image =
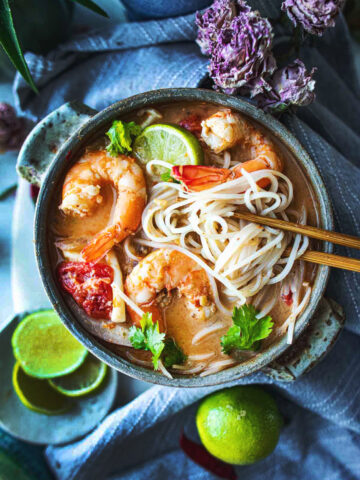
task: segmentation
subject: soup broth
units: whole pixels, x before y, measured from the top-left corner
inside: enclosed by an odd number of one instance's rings
[[[152,357],[154,352],[134,348],[128,332],[135,325],[140,330],[140,323],[136,323],[134,309],[138,306],[142,313],[152,304],[161,317],[160,330],[173,340],[184,356],[181,364],[174,363],[166,370],[160,356],[160,369],[167,375],[208,375],[246,360],[264,350],[280,336],[287,335],[291,343],[295,321],[307,305],[317,267],[294,259],[288,274],[280,282],[270,283],[287,266],[284,253],[274,265],[261,269],[261,264],[254,268],[252,264],[246,265],[236,278],[245,278],[248,272],[259,270],[258,276],[248,278],[255,286],[257,278],[265,284],[257,292],[246,297],[244,301],[229,293],[228,283],[219,281],[226,269],[217,271],[210,257],[216,249],[224,250],[236,236],[236,231],[227,240],[217,239],[227,227],[224,222],[232,222],[225,213],[211,233],[214,238],[209,244],[213,250],[208,253],[199,233],[195,232],[174,240],[165,239],[162,227],[154,224],[155,216],[151,224],[159,237],[167,240],[154,242],[147,234],[146,217],[150,203],[167,208],[172,204],[162,198],[175,198],[167,188],[181,188],[195,196],[183,181],[159,188],[159,183],[165,183],[159,175],[164,168],[163,164],[154,167],[155,174],[149,173],[149,166],[135,158],[136,165],[140,167],[146,183],[147,194],[140,224],[125,237],[112,245],[111,251],[118,263],[121,280],[100,280],[92,270],[78,288],[76,297],[73,283],[65,285],[64,278],[58,278],[68,301],[86,326],[119,355],[132,362],[153,369]],[[293,187],[293,198],[283,212],[274,210],[270,215],[318,226],[319,220],[318,208],[306,174],[287,150],[266,132],[245,117],[217,105],[191,102],[161,105],[147,111],[136,111],[119,120],[126,122],[173,125],[188,129],[198,142],[203,153],[203,165],[219,169],[223,173],[229,170],[229,183],[237,183],[235,172],[240,171],[239,164],[258,158],[262,159],[257,143],[238,141],[217,153],[206,138],[204,132],[207,120],[217,115],[237,115],[257,140],[261,139],[282,164],[282,173],[272,179],[271,185],[260,186],[262,181],[255,178],[252,193],[258,193],[259,199],[249,200],[256,213],[261,214],[261,194],[274,190],[274,197],[283,199],[290,195],[287,180]],[[107,250],[105,256],[84,263],[83,248],[99,234],[113,224],[119,209],[117,202],[119,194],[111,175],[99,170],[98,175],[109,176],[109,181],[100,180],[102,201],[86,215],[73,215],[63,209],[67,178],[54,209],[51,242],[55,270],[65,263],[98,265],[104,263],[113,266]],[[198,299],[195,307],[188,294],[182,293],[186,288],[180,278],[178,288],[166,278],[161,288],[150,302],[136,302],[138,291],[129,293],[129,277],[137,275],[136,265],[145,261],[155,249],[178,247],[182,256],[185,244],[188,251],[200,259],[199,270],[203,262],[220,275],[209,280],[207,299]],[[234,324],[232,313],[234,307],[240,308],[243,303],[254,306],[259,317],[271,316],[273,326],[270,334],[254,344],[254,348],[237,348],[224,352],[222,339]],[[123,319],[93,317],[85,314],[83,305],[79,299],[85,297],[86,281],[93,290],[91,299],[100,295],[95,286],[108,282],[113,289],[113,298],[106,298],[111,308],[122,309],[114,304],[125,300]],[[102,133],[86,150],[78,162],[87,165],[84,155],[101,151],[111,158],[105,151],[109,139]],[[298,242],[294,255],[309,246],[289,235],[273,246],[274,252],[291,248]],[[185,213],[186,205],[170,220],[180,230],[188,225],[190,213]],[[247,204],[235,204],[234,211],[248,211]],[[265,241],[254,239],[258,242],[255,253],[263,248]],[[240,248],[237,259],[240,265],[245,256]],[[249,240],[249,250],[249,256],[254,255],[254,246]],[[200,190],[210,194],[215,187],[212,183],[209,189]],[[79,270],[70,272],[72,283]],[[239,222],[239,231],[249,224]],[[126,293],[115,296],[116,288]],[[148,287],[152,278],[143,280]],[[154,265],[154,275],[160,272]],[[231,283],[231,273],[225,278]],[[128,156],[134,158],[134,153],[129,151]],[[274,201],[270,200],[267,205],[271,207]],[[280,185],[275,193],[276,181]],[[213,202],[225,202],[222,198]],[[189,257],[188,262],[197,263]]]

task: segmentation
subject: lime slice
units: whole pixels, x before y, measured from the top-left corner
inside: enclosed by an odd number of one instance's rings
[[[67,396],[74,397],[85,395],[93,391],[101,384],[105,377],[107,369],[107,366],[96,358],[91,355],[88,355],[84,363],[76,370],[70,374],[52,379],[47,380],[54,389]]]
[[[68,399],[64,396],[57,392],[50,386],[46,380],[41,380],[27,375],[23,370],[19,362],[16,362],[15,366],[14,366],[12,379],[14,388],[21,402],[28,408],[36,412],[51,415],[59,414],[68,409],[70,405]]]
[[[167,162],[173,165],[197,165],[203,163],[203,151],[196,137],[189,131],[179,126],[168,124],[154,124],[147,127],[136,139],[133,145],[133,152],[136,158],[141,162],[145,164],[152,160],[159,160]],[[166,168],[160,167],[156,167],[155,171],[158,175],[166,172]]]
[[[12,345],[14,354],[24,371],[29,375],[39,378],[50,378],[67,374],[72,372],[82,364],[87,354],[87,350],[81,345],[63,325],[57,314],[52,310],[40,311],[29,315],[17,326],[12,337]]]

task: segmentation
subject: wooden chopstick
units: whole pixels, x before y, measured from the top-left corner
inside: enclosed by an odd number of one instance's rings
[[[332,267],[353,271],[360,272],[360,260],[353,258],[317,251],[312,250],[308,250],[300,257],[296,260],[302,260],[313,263],[318,264],[326,265]],[[285,256],[290,254],[291,249],[285,249]]]
[[[353,236],[321,229],[307,225],[303,225],[278,219],[261,216],[250,213],[244,213],[236,212],[233,217],[268,226],[308,236],[320,240],[328,241],[337,244],[353,248],[360,249],[360,238]],[[360,260],[353,258],[312,250],[307,250],[302,256],[297,259],[305,261],[353,271],[360,272]],[[285,256],[290,254],[291,248],[285,250]]]
[[[250,213],[242,213],[238,212],[234,213],[233,217],[246,220],[255,223],[257,223],[279,229],[301,234],[313,238],[353,248],[360,249],[360,238],[358,237],[326,230],[307,225],[303,225],[278,219],[257,215]],[[345,256],[340,258],[346,258]]]

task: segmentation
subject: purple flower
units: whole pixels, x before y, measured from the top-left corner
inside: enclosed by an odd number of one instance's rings
[[[198,35],[196,41],[200,47],[203,54],[206,55],[210,55],[217,40],[217,38],[222,28],[228,28],[230,25],[233,18],[242,12],[250,11],[250,8],[244,0],[215,0],[213,4],[202,14],[199,11],[196,15],[196,23],[198,27]]]
[[[23,142],[25,134],[24,121],[22,118],[18,118],[14,109],[12,106],[4,102],[0,102],[0,154],[2,150],[3,151],[15,149],[19,149]]]
[[[261,17],[258,11],[245,11],[234,18],[228,28],[223,28],[212,51],[211,60],[209,68],[210,74],[216,85],[227,93],[249,93],[254,96],[269,88],[266,78],[272,74],[276,67],[276,61],[272,54],[272,28],[268,20]]]
[[[327,28],[335,26],[335,20],[346,0],[285,0],[282,5],[282,10],[286,12],[288,16],[295,26],[300,25],[309,33],[317,35],[322,35]]]
[[[284,110],[291,106],[307,106],[315,100],[315,81],[312,77],[316,70],[314,67],[309,73],[301,60],[297,59],[291,64],[283,68],[277,70],[270,81],[271,90],[257,97],[258,105],[266,111],[279,112]]]

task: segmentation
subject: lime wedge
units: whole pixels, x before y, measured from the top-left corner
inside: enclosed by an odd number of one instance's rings
[[[180,126],[168,124],[154,124],[147,127],[136,139],[133,145],[133,152],[136,158],[141,162],[145,164],[152,160],[159,160],[167,162],[173,165],[197,165],[203,163],[203,152],[199,142],[193,134]],[[159,174],[166,172],[166,168],[156,167],[155,172]]]
[[[22,369],[29,375],[39,378],[50,378],[67,374],[72,372],[82,364],[87,354],[87,350],[81,345],[63,325],[57,314],[52,310],[40,311],[29,315],[17,326],[12,337],[12,344],[14,355],[21,365]]]
[[[85,361],[77,370],[67,375],[48,380],[49,384],[56,390],[66,396],[75,397],[85,395],[93,391],[101,384],[105,377],[107,369],[107,366],[96,358],[91,355],[88,355]]]
[[[64,396],[57,392],[50,386],[46,380],[42,380],[26,375],[18,361],[14,366],[12,379],[14,388],[21,402],[28,408],[36,412],[51,415],[59,414],[68,409],[70,405],[68,399]]]

